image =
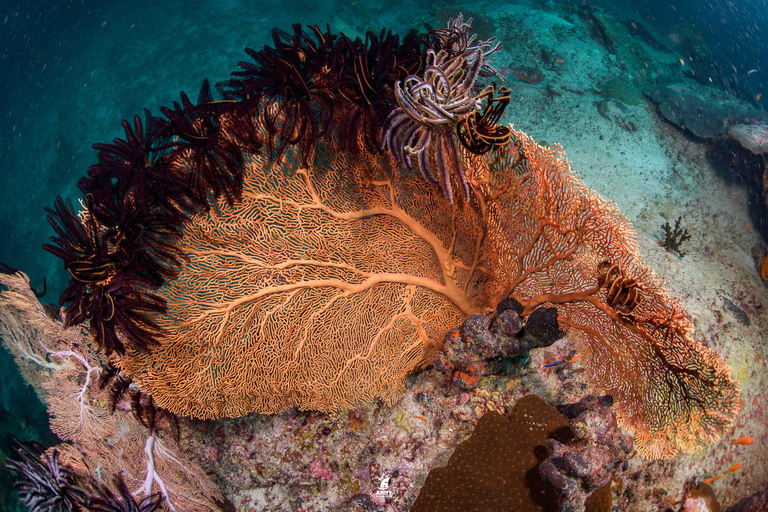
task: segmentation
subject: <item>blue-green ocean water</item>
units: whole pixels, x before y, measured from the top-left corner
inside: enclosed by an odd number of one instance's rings
[[[3,1],[0,5],[0,262],[26,271],[35,287],[41,289],[44,278],[48,289],[44,301],[56,303],[68,277],[57,259],[40,248],[52,233],[43,211],[58,196],[78,198],[77,183],[96,158],[91,144],[123,136],[120,122],[148,108],[157,114],[158,106],[171,104],[183,90],[195,96],[202,80],[208,78],[214,83],[227,78],[244,56],[243,47],[259,48],[270,41],[271,28],[289,29],[292,23],[328,25],[351,36],[387,27],[401,33],[427,24],[441,26],[447,13],[465,8],[483,12],[484,2],[467,2],[442,5],[426,0],[403,2],[308,0],[291,2],[224,0],[102,2],[94,0],[76,1]],[[752,99],[768,76],[764,70],[768,23],[768,4],[764,1],[688,1],[680,2],[635,2],[631,8],[621,2],[602,2],[603,9],[630,9],[661,31],[683,24],[697,27],[711,49],[710,60],[714,85]],[[0,415],[0,450],[8,455],[11,435],[24,439],[52,440],[45,424],[45,410],[21,383],[6,352],[0,353]],[[1,470],[3,488],[0,499],[9,500],[10,475]],[[530,2],[530,7],[545,8],[548,2]],[[10,500],[0,504],[10,509]]]

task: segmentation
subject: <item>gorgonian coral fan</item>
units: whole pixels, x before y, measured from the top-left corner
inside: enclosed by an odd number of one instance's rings
[[[614,208],[577,180],[558,148],[544,149],[522,133],[496,125],[509,99],[504,88],[480,88],[477,80],[494,72],[487,59],[499,48],[492,40],[475,43],[461,17],[427,36],[411,33],[402,40],[386,32],[354,40],[314,28],[274,33],[274,48],[248,52],[252,59],[219,87],[226,100],[214,100],[206,83],[196,105],[185,95],[173,108],[162,108],[166,120],[147,116],[146,125],[125,123],[126,139],[100,148],[100,162],[81,186],[86,196],[82,213],[60,200],[48,216],[58,235],[48,249],[62,258],[73,279],[64,297],[69,325],[89,320],[97,343],[118,354],[117,363],[162,409],[203,418],[281,411],[291,406],[330,411],[379,397],[392,401],[399,396],[406,375],[424,363],[439,346],[433,342],[472,313],[484,312],[511,296],[521,304],[523,320],[541,305],[558,308],[558,320],[581,345],[588,373],[600,388],[614,395],[621,423],[635,432],[642,456],[665,457],[717,440],[737,414],[739,389],[722,360],[691,337],[691,327],[678,302],[665,294],[660,281],[641,263],[630,224]]]
[[[468,314],[482,309],[479,282],[482,272],[472,268],[473,259],[482,257],[476,242],[480,227],[478,216],[468,202],[456,209],[428,183],[399,173],[387,155],[375,155],[361,148],[357,156],[343,151],[325,138],[316,142],[317,163],[303,168],[299,148],[289,148],[278,166],[266,154],[252,157],[246,174],[242,201],[230,209],[221,199],[212,215],[196,215],[186,226],[180,245],[190,258],[180,269],[179,276],[160,290],[168,304],[168,313],[159,319],[169,334],[158,347],[145,351],[129,349],[121,364],[155,399],[159,406],[181,414],[204,417],[239,416],[255,410],[274,414],[294,405],[304,409],[330,411],[381,396],[391,401],[402,395],[404,377],[424,359],[433,342]]]

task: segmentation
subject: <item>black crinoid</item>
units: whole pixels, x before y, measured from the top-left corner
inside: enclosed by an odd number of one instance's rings
[[[262,51],[246,50],[254,62],[242,62],[229,80],[218,85],[225,99],[216,101],[206,79],[195,103],[183,92],[179,101],[160,109],[164,117],[156,117],[145,111],[145,117],[123,122],[124,138],[116,138],[111,143],[94,145],[99,158],[78,185],[83,193],[83,211],[76,213],[71,203],[58,199],[46,216],[57,234],[45,248],[62,259],[72,278],[61,299],[68,327],[88,321],[97,345],[109,355],[125,353],[126,343],[143,350],[163,337],[155,318],[166,311],[165,301],[152,292],[174,277],[186,257],[177,246],[185,221],[199,209],[208,211],[220,197],[230,205],[240,199],[248,154],[257,154],[264,143],[276,159],[288,145],[298,145],[301,161],[309,163],[317,138],[333,129],[344,148],[355,151],[360,141],[372,151],[380,151],[385,118],[397,101],[395,83],[421,71],[427,36],[412,32],[402,39],[386,31],[353,40],[312,26],[305,30],[295,24],[292,33],[273,31],[274,48],[266,47]]]
[[[191,190],[197,203],[207,210],[210,206],[210,196],[217,198],[223,195],[229,205],[240,199],[245,161],[244,150],[255,154],[260,148],[260,142],[257,137],[240,130],[230,133],[224,128],[235,105],[234,100],[214,101],[208,80],[204,80],[198,96],[197,103],[192,103],[185,93],[181,92],[181,102],[174,102],[173,109],[166,107],[159,108],[170,122],[168,134],[171,138],[169,146],[173,148],[173,156],[187,163]]]
[[[13,457],[8,458],[6,468],[16,473],[16,480],[13,487],[18,491],[21,503],[31,511],[39,511],[66,512],[82,510],[88,501],[87,495],[76,483],[70,468],[61,464],[59,460],[59,451],[54,449],[47,453],[44,445],[34,441],[21,442],[15,441]]]
[[[111,234],[86,210],[81,218],[74,212],[71,202],[57,198],[54,209],[46,209],[48,219],[57,235],[51,238],[55,245],[46,244],[44,248],[62,259],[72,278],[60,299],[61,304],[68,304],[65,310],[65,326],[76,325],[86,321],[90,322],[90,330],[99,348],[103,348],[108,356],[113,352],[124,353],[125,347],[117,331],[137,347],[144,348],[155,341],[160,332],[157,325],[150,319],[150,314],[164,312],[166,306],[164,300],[148,291],[157,284],[149,277],[152,273],[141,267],[116,245],[110,242]]]
[[[115,411],[119,402],[126,398],[130,400],[130,408],[135,419],[151,432],[157,430],[159,426],[158,422],[159,418],[165,418],[173,430],[176,438],[178,438],[179,430],[178,420],[176,416],[163,409],[157,408],[150,394],[142,392],[132,379],[122,372],[110,361],[102,371],[98,383],[100,389],[104,389],[109,385],[108,400],[111,412]]]
[[[381,131],[387,117],[396,104],[394,86],[396,82],[420,71],[423,65],[427,44],[426,36],[412,29],[400,42],[400,36],[383,29],[378,35],[369,31],[363,41],[359,38],[351,39],[342,34],[337,45],[341,65],[333,91],[336,95],[338,135],[342,148],[351,151],[357,150],[359,137],[370,152],[377,153],[381,151]]]
[[[152,512],[160,508],[163,502],[163,498],[161,494],[157,493],[146,496],[137,502],[121,475],[116,475],[113,480],[114,486],[117,490],[119,494],[116,494],[108,487],[104,485],[95,485],[95,493],[91,495],[88,510],[91,512]]]
[[[246,52],[254,62],[241,61],[238,65],[241,69],[233,72],[231,78],[216,85],[225,98],[240,101],[237,110],[239,119],[258,118],[266,129],[265,141],[270,154],[278,158],[288,145],[299,145],[302,160],[306,163],[312,153],[316,139],[328,128],[333,118],[333,96],[331,90],[334,80],[334,72],[337,68],[336,37],[327,29],[324,33],[316,26],[310,26],[307,32],[297,23],[291,34],[277,29],[273,31],[274,48],[266,46],[260,51],[247,48]]]
[[[499,125],[498,122],[510,100],[509,89],[504,86],[498,87],[498,96],[494,96],[497,91],[495,82],[492,86],[487,87],[480,93],[479,98],[486,99],[486,106],[481,113],[476,111],[460,120],[456,127],[459,140],[468,151],[475,154],[483,154],[510,141],[511,135],[511,129],[507,126]]]
[[[409,169],[418,168],[425,179],[430,183],[439,184],[445,196],[452,203],[454,198],[452,179],[456,181],[465,199],[469,198],[470,191],[463,168],[457,132],[457,124],[480,108],[481,100],[476,89],[476,81],[480,76],[497,74],[495,70],[489,63],[488,57],[501,48],[493,39],[474,43],[474,36],[468,36],[471,20],[465,22],[460,14],[456,19],[449,22],[447,28],[431,32],[432,46],[427,52],[427,60],[423,75],[409,75],[405,80],[396,82],[395,93],[398,105],[389,116],[384,127],[383,144],[396,160]]]
[[[195,207],[188,172],[178,166],[171,165],[170,159],[162,157],[168,147],[169,122],[153,116],[145,110],[146,124],[136,115],[133,126],[123,120],[125,139],[114,139],[111,144],[93,144],[98,151],[98,162],[89,168],[87,177],[80,180],[79,187],[84,194],[86,209],[101,227],[102,236],[114,251],[121,254],[123,262],[135,261],[136,266],[144,269],[145,277],[156,286],[161,285],[165,278],[173,276],[181,255],[173,242],[179,237],[178,229]]]

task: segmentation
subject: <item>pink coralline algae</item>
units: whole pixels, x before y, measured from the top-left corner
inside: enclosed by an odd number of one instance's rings
[[[339,479],[335,474],[328,464],[326,460],[320,459],[315,459],[310,465],[310,471],[313,477],[320,479],[328,480],[334,483],[338,483]]]

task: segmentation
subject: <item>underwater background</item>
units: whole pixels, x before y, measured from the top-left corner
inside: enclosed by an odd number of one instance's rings
[[[765,419],[756,412],[768,403],[757,398],[764,383],[765,355],[768,296],[759,267],[768,253],[765,241],[768,231],[763,153],[747,154],[726,133],[730,120],[739,118],[758,126],[765,122],[763,88],[768,79],[764,62],[768,54],[768,2],[761,1],[611,2],[483,2],[443,3],[421,0],[406,2],[341,1],[255,2],[231,1],[2,2],[0,40],[0,262],[25,271],[34,289],[46,292],[41,301],[56,304],[69,278],[59,259],[41,249],[53,233],[43,211],[58,197],[78,198],[77,183],[97,157],[90,145],[124,136],[120,121],[176,101],[181,90],[195,96],[204,78],[214,83],[227,79],[245,55],[243,49],[271,44],[271,29],[314,24],[354,37],[388,28],[402,35],[411,29],[442,27],[459,13],[474,18],[473,29],[484,39],[495,35],[503,46],[496,63],[513,95],[503,119],[545,145],[561,143],[577,174],[603,197],[616,202],[638,231],[642,255],[692,311],[698,326],[733,368],[745,399],[742,413],[746,434],[761,441],[751,447],[752,465],[740,469],[752,476],[739,487],[740,473],[733,475],[729,490],[715,489],[729,506],[767,487]],[[56,444],[56,436],[48,429],[46,409],[22,380],[8,351],[0,351],[0,466],[12,451],[11,438]],[[690,458],[686,475],[675,473],[680,489],[667,489],[657,502],[678,502],[686,478],[695,473],[717,476],[727,467],[746,459],[722,448],[717,463]],[[665,250],[663,225],[680,219],[693,238],[677,253]],[[0,510],[20,510],[12,489],[13,475],[1,470]],[[674,473],[671,466],[656,464],[647,474]],[[656,488],[650,476],[633,484],[637,488]],[[685,116],[717,118],[700,126]],[[242,506],[261,510],[269,507],[244,500]],[[683,82],[687,89],[670,87]]]

